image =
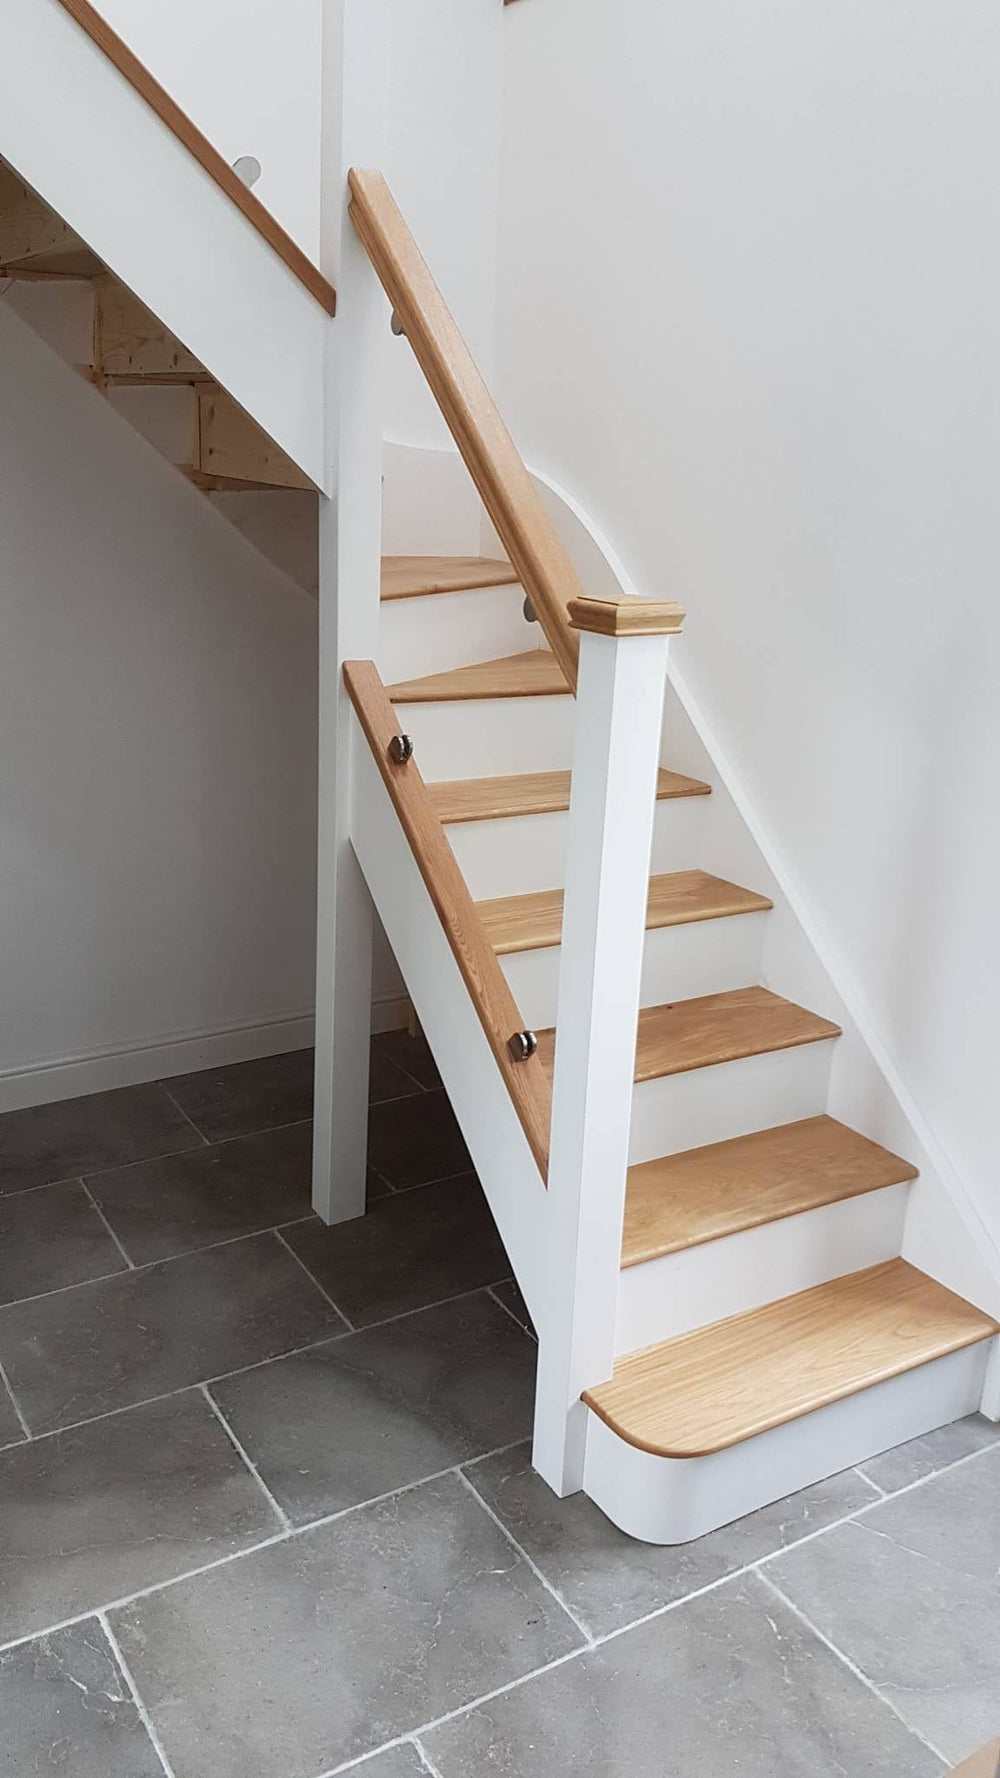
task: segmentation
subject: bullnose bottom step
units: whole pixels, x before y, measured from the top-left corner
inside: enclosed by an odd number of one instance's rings
[[[717,1452],[997,1334],[998,1322],[900,1259],[894,1259],[619,1359],[611,1380],[583,1393],[584,1403],[625,1442],[657,1456],[692,1459]]]

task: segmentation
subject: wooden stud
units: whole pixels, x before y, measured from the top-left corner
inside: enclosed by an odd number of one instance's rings
[[[314,484],[224,390],[214,386],[198,392],[199,426],[199,455],[197,467],[205,474],[263,486],[313,490]]]

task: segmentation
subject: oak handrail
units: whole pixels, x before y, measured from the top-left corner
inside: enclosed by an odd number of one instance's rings
[[[522,1030],[524,1024],[477,908],[459,868],[414,757],[395,764],[389,749],[400,733],[393,707],[373,661],[348,661],[342,670],[351,701],[464,981],[543,1180],[547,1178],[552,1089],[538,1054],[515,1061],[509,1044]]]
[[[416,357],[553,652],[574,691],[577,677],[578,640],[570,625],[567,610],[570,601],[585,592],[508,430],[381,173],[351,169],[349,214]]]
[[[87,0],[58,0],[60,4],[178,140],[184,146],[330,316],[336,313],[336,291],[326,278],[270,212],[237,175],[216,148],[158,82],[145,65]]]

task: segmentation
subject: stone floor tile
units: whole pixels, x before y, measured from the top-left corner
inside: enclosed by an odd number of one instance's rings
[[[465,1175],[371,1203],[367,1216],[329,1228],[318,1223],[298,1225],[285,1231],[285,1239],[355,1327],[365,1326],[495,1282],[509,1276],[510,1265],[476,1176]]]
[[[533,1340],[538,1338],[522,1294],[515,1280],[512,1278],[492,1287],[493,1294],[507,1311]]]
[[[29,1426],[35,1434],[106,1413],[329,1337],[342,1328],[340,1319],[275,1235],[264,1234],[29,1302],[0,1308],[0,1358]]]
[[[559,1501],[531,1467],[529,1445],[466,1466],[469,1480],[571,1609],[594,1635],[606,1635],[783,1547],[877,1498],[875,1491],[851,1470],[690,1543],[660,1547],[639,1542],[619,1531],[583,1492]]]
[[[471,1170],[472,1163],[449,1101],[443,1089],[372,1106],[369,1115],[368,1134],[370,1163],[394,1190],[404,1190]]]
[[[215,1142],[309,1120],[312,1116],[314,1058],[312,1049],[300,1049],[288,1053],[174,1077],[164,1082],[167,1091],[208,1141]]]
[[[23,1439],[25,1434],[11,1398],[0,1378],[0,1449]]]
[[[0,1642],[9,1641],[86,1612],[262,1540],[280,1528],[280,1522],[204,1397],[198,1392],[179,1395],[0,1452]]]
[[[0,1660],[0,1778],[49,1778],[57,1772],[69,1778],[163,1778],[163,1767],[147,1735],[130,1692],[99,1622],[94,1618],[1,1653]]]
[[[147,1596],[109,1614],[113,1628],[178,1778],[308,1778],[382,1745],[498,1685],[503,1685],[579,1645],[579,1633],[456,1477],[449,1475]]]
[[[212,1394],[272,1493],[295,1523],[301,1524],[422,1479],[476,1455],[525,1437],[532,1425],[535,1347],[485,1291],[369,1329],[215,1384]]]
[[[201,1146],[201,1137],[159,1084],[132,1087],[4,1113],[0,1118],[0,1195],[79,1177],[93,1171]]]
[[[767,1565],[765,1573],[895,1706],[902,1717],[954,1763],[969,1756],[1000,1727],[1000,1587],[997,1582],[996,1534],[1000,1463],[988,1455],[935,1479]],[[977,1576],[969,1572],[968,1554],[981,1521],[982,1557]],[[966,1489],[942,1490],[944,1481],[970,1477]],[[918,1512],[899,1511],[923,1496]]]
[[[80,1183],[74,1181],[0,1199],[0,1305],[102,1277],[127,1269],[125,1260]]]
[[[383,1101],[394,1100],[420,1093],[423,1089],[419,1081],[397,1064],[381,1045],[378,1036],[372,1038],[369,1066],[369,1103],[373,1105]]]
[[[355,1768],[356,1778],[427,1778],[428,1769],[413,1744],[406,1743],[389,1749],[366,1760]]]
[[[961,1458],[992,1444],[1000,1442],[1000,1424],[990,1421],[980,1414],[974,1414],[888,1451],[859,1465],[861,1471],[881,1488],[890,1493],[935,1474]]]
[[[991,1576],[1000,1579],[1000,1444],[885,1503],[866,1518],[872,1529],[903,1547],[975,1579]],[[997,1590],[998,1627],[1000,1631],[1000,1585]]]
[[[308,1216],[311,1211],[312,1124],[305,1122],[200,1148],[194,1152],[89,1176],[87,1184],[135,1265],[143,1265]]]
[[[754,1577],[747,1577],[626,1633],[420,1737],[443,1778],[618,1778],[789,1778],[936,1778],[943,1768],[884,1705]]]
[[[441,1078],[427,1041],[421,1032],[413,1037],[404,1028],[374,1035],[372,1042],[373,1051],[390,1060],[409,1075],[423,1090],[432,1090],[441,1086]]]

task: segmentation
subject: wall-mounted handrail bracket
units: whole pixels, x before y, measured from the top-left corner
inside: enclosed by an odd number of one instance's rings
[[[513,1034],[509,1040],[508,1047],[514,1060],[519,1062],[528,1060],[537,1052],[538,1042],[536,1032],[529,1030],[523,1030]]]
[[[395,765],[404,765],[412,758],[414,750],[411,737],[403,732],[392,737],[389,743],[388,750],[389,757]]]

